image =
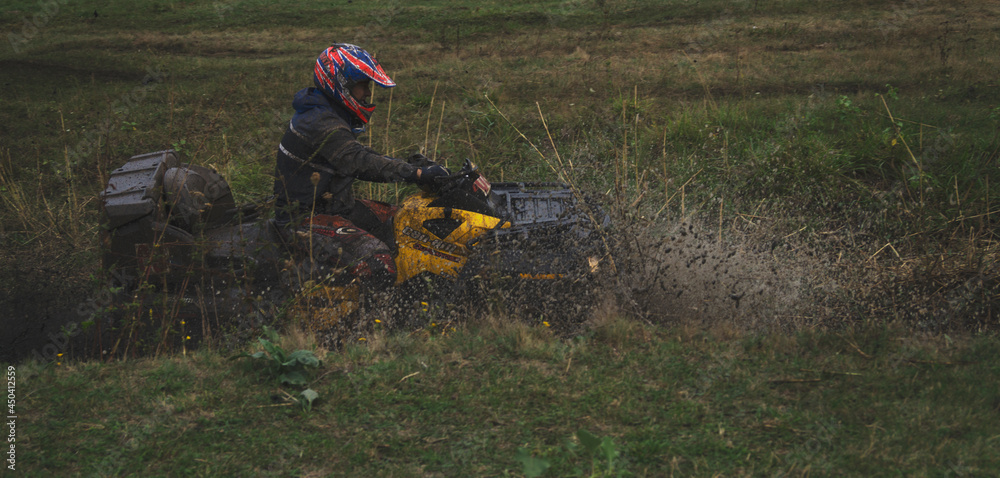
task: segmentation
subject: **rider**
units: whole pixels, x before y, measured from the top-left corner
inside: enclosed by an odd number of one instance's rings
[[[372,82],[383,88],[395,87],[395,83],[369,53],[355,45],[340,43],[323,50],[315,64],[313,78],[315,86],[303,89],[296,93],[292,104],[295,110],[278,147],[274,188],[277,224],[300,252],[310,254],[309,273],[321,276],[345,266],[352,276],[373,287],[384,288],[394,283],[396,273],[388,241],[392,233],[388,222],[397,208],[388,204],[354,197],[351,188],[355,179],[377,182],[409,182],[423,184],[449,174],[447,170],[419,155],[414,155],[420,167],[379,153],[359,142],[356,137],[364,132],[375,107],[370,101]]]

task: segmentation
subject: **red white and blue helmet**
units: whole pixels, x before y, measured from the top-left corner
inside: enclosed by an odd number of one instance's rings
[[[395,83],[385,72],[378,62],[366,50],[351,44],[337,43],[324,50],[317,59],[314,70],[314,82],[327,96],[343,105],[364,124],[368,123],[376,104],[356,100],[350,93],[350,88],[357,83],[369,80],[384,88],[394,87]]]

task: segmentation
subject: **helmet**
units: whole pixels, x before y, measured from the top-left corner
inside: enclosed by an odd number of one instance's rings
[[[385,72],[377,61],[366,51],[352,44],[337,43],[324,50],[317,59],[314,70],[314,84],[330,98],[346,107],[363,124],[368,123],[376,104],[356,100],[350,93],[350,88],[360,82],[370,80],[384,88],[394,87],[395,83]]]

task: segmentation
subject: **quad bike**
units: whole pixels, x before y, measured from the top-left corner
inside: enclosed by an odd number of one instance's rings
[[[234,310],[267,296],[297,315],[306,316],[310,329],[328,329],[357,311],[365,293],[356,282],[342,283],[328,278],[302,277],[297,266],[310,257],[297,257],[287,238],[267,216],[268,207],[255,204],[238,207],[224,178],[207,167],[181,163],[176,152],[169,150],[135,156],[112,174],[101,196],[105,222],[102,236],[104,266],[125,291],[143,286],[189,294],[184,304],[195,304],[201,313]],[[397,288],[418,290],[423,283],[434,282],[446,301],[455,301],[476,282],[491,277],[503,281],[505,289],[523,282],[549,284],[578,281],[595,274],[608,254],[600,232],[610,224],[607,214],[562,183],[491,183],[468,159],[460,170],[405,198],[391,219]],[[322,222],[333,217],[318,215],[312,220]]]

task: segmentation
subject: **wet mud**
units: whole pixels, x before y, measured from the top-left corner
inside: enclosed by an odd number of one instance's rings
[[[728,329],[744,333],[783,333],[806,329],[834,329],[857,326],[867,320],[894,321],[917,331],[997,331],[1000,308],[1000,283],[994,271],[967,267],[905,268],[865,260],[867,255],[840,249],[834,237],[819,245],[791,237],[727,233],[721,236],[712,228],[687,221],[668,225],[632,225],[613,230],[596,271],[558,281],[521,281],[501,276],[474,276],[455,286],[438,283],[426,288],[402,288],[367,299],[356,321],[326,336],[331,343],[344,344],[371,333],[377,323],[385,330],[417,330],[435,324],[455,325],[484,314],[551,326],[561,337],[584,333],[599,316],[620,315],[653,324]],[[107,358],[127,349],[129,354],[168,353],[195,347],[206,338],[222,348],[235,348],[256,336],[263,325],[280,325],[289,295],[252,287],[194,287],[182,293],[165,294],[160,290],[130,297],[83,282],[52,281],[59,273],[10,260],[2,281],[12,285],[3,298],[0,361],[49,363],[66,354],[78,358]],[[121,349],[122,340],[131,341],[138,346]]]

